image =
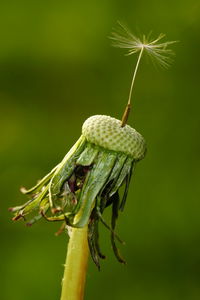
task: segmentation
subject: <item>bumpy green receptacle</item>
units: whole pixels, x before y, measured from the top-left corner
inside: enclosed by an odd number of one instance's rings
[[[43,216],[50,221],[65,221],[68,226],[81,228],[88,224],[88,238],[90,250],[93,259],[97,266],[99,266],[99,259],[104,257],[100,251],[98,243],[98,221],[100,221],[111,230],[111,240],[114,252],[120,262],[124,262],[119,253],[115,243],[116,235],[114,231],[119,210],[123,210],[125,204],[132,172],[136,162],[140,160],[144,157],[146,149],[146,145],[142,136],[134,129],[127,125],[121,128],[121,121],[104,115],[98,115],[88,118],[84,123],[82,129],[82,135],[60,163],[35,186],[29,190],[22,189],[22,192],[26,194],[30,197],[29,201],[23,205],[13,208],[12,211],[16,213],[14,221],[33,212],[36,214],[29,223],[29,225],[33,223]],[[102,216],[104,209],[112,204],[112,215],[111,226],[106,224]],[[124,183],[125,189],[121,200],[118,191]],[[78,213],[79,218],[76,217],[76,223],[74,223],[74,218]]]
[[[121,121],[116,119],[109,116],[101,115],[96,115],[87,119],[84,123],[82,129],[82,133],[86,138],[89,141],[106,149],[114,151],[119,152],[132,156],[135,160],[139,160],[143,158],[146,150],[146,144],[143,137],[134,129],[128,125],[121,127]]]

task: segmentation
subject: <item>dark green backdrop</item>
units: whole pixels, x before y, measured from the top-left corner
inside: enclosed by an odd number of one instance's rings
[[[82,122],[89,116],[95,114],[108,114],[120,119],[127,97],[136,57],[123,57],[124,52],[110,47],[110,42],[107,37],[118,19],[124,21],[134,30],[147,33],[151,30],[157,35],[161,32],[166,33],[169,40],[180,40],[174,47],[176,54],[175,62],[168,71],[157,71],[143,59],[138,75],[134,93],[134,108],[128,122],[146,137],[148,148],[146,159],[138,164],[130,189],[127,206],[119,221],[118,232],[126,242],[122,250],[127,262],[127,266],[120,265],[114,258],[109,241],[109,233],[102,228],[101,237],[102,248],[107,255],[107,260],[103,263],[100,273],[90,261],[87,279],[86,300],[110,299],[119,300],[129,299],[142,300],[200,300],[200,211],[199,194],[200,153],[199,131],[200,127],[199,71],[200,67],[200,5],[198,0],[154,1],[125,0],[45,1],[3,0],[1,4],[0,15],[0,115],[1,138],[0,143],[0,182],[1,186],[0,233],[1,245],[0,300],[30,300],[59,299],[67,242],[67,236],[54,237],[54,233],[60,225],[43,221],[28,229],[23,222],[12,223],[7,208],[21,203],[27,199],[19,192],[20,185],[31,186],[61,160],[80,135]]]

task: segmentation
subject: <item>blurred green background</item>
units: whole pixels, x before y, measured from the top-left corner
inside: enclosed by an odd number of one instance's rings
[[[110,299],[163,300],[200,300],[200,205],[199,201],[200,145],[199,135],[200,125],[199,77],[200,63],[200,1],[188,0],[165,1],[161,0],[140,1],[110,0],[94,1],[90,0],[80,1],[22,1],[1,1],[0,18],[1,43],[0,50],[0,126],[1,130],[0,157],[1,206],[0,213],[1,223],[0,227],[1,251],[0,274],[1,300],[59,299],[67,242],[67,236],[54,237],[59,225],[42,221],[28,229],[23,222],[13,223],[7,208],[22,203],[27,199],[18,191],[21,185],[30,187],[58,163],[80,135],[82,122],[92,114],[108,114],[117,118],[121,117],[127,98],[134,64],[137,57],[124,57],[124,51],[112,48],[107,37],[118,19],[126,22],[132,30],[148,33],[152,29],[155,35],[164,32],[169,40],[180,40],[174,47],[176,54],[175,62],[168,71],[157,71],[143,59],[140,67],[134,92],[134,107],[128,123],[145,136],[148,146],[148,152],[146,158],[138,164],[132,182],[125,212],[119,217],[118,232],[127,243],[121,249],[127,261],[127,266],[120,265],[115,259],[111,249],[108,232],[102,228],[101,233],[101,245],[108,259],[104,262],[100,273],[90,261],[87,279],[86,300]]]

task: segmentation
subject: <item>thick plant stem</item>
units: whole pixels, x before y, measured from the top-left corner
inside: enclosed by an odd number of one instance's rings
[[[67,255],[66,260],[63,280],[62,281],[62,285],[61,300],[83,300],[84,294],[84,290],[86,275],[88,259],[88,243],[87,239],[88,227],[87,225],[82,228],[72,228],[72,231],[70,235],[70,239],[68,245]]]

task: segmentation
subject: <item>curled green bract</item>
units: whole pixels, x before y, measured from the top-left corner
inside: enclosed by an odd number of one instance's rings
[[[98,230],[99,221],[103,223],[111,232],[111,241],[114,252],[118,260],[123,263],[125,263],[117,248],[115,242],[116,239],[120,240],[115,231],[116,222],[119,210],[123,211],[125,204],[132,172],[137,161],[144,157],[146,149],[146,145],[143,137],[128,125],[120,129],[120,121],[110,117],[109,116],[93,116],[86,120],[82,129],[82,135],[60,163],[48,174],[38,182],[36,186],[28,190],[22,187],[21,191],[31,199],[25,204],[9,209],[16,214],[12,220],[17,220],[32,215],[32,217],[27,224],[31,225],[43,217],[49,221],[63,221],[68,226],[79,228],[88,225],[88,241],[91,255],[96,265],[99,267],[99,258],[104,258],[104,255],[100,251],[98,239],[99,235]],[[102,216],[105,208],[112,205],[112,216],[110,226],[106,223]],[[123,194],[120,200],[119,190],[124,184]],[[79,217],[74,220],[78,213]]]

